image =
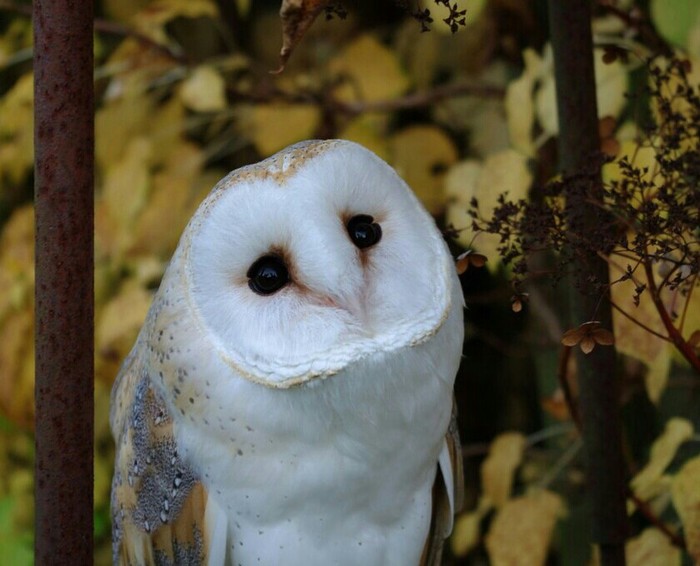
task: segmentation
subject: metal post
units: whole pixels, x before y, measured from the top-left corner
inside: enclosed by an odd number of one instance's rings
[[[555,70],[559,127],[559,159],[565,174],[577,175],[567,181],[566,197],[570,208],[569,224],[586,233],[593,233],[596,227],[613,225],[609,218],[604,218],[599,208],[587,202],[586,195],[590,195],[599,201],[603,200],[602,182],[596,166],[600,147],[598,125],[591,28],[591,0],[549,0],[549,18]],[[619,388],[616,372],[616,351],[610,347],[597,347],[588,356],[577,351],[578,373],[584,442],[587,461],[587,482],[592,511],[592,539],[600,547],[600,561],[603,566],[620,566],[625,564],[624,544],[627,532],[627,517],[625,507],[626,474],[623,456]],[[612,331],[612,316],[610,303],[590,294],[572,289],[571,302],[571,322],[578,325],[593,316],[606,328]],[[587,274],[603,285],[608,279],[608,265],[597,256],[595,249],[576,258],[580,272]]]
[[[36,264],[36,441],[35,488],[36,505],[35,540],[35,563],[42,565],[87,565],[93,562],[93,195],[94,130],[93,109],[93,0],[34,0],[35,146]]]

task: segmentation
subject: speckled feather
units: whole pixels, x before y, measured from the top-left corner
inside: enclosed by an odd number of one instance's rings
[[[212,190],[185,230],[135,345],[113,388],[111,422],[117,447],[112,496],[114,564],[411,564],[439,564],[443,541],[451,530],[453,513],[461,504],[461,461],[452,404],[452,385],[460,356],[463,331],[461,293],[451,258],[432,220],[391,168],[357,144],[335,140],[297,144],[262,162],[230,173]],[[245,273],[252,260],[272,250],[286,258],[293,282],[272,297],[259,297],[249,290]],[[373,249],[359,251],[349,242],[343,226],[350,215],[369,213],[383,226],[382,242]]]

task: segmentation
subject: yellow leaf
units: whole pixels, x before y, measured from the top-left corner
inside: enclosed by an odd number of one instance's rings
[[[219,12],[216,4],[210,0],[159,0],[151,3],[133,18],[133,24],[143,33],[149,36],[156,41],[163,43],[168,42],[164,27],[169,22],[177,17],[189,18],[208,17],[215,19],[219,17]]]
[[[649,332],[634,321],[635,320],[662,336],[669,335],[648,290],[640,296],[639,305],[634,304],[635,286],[649,284],[644,272],[640,269],[635,272],[635,280],[616,282],[611,288],[612,302],[629,316],[625,316],[615,309],[613,313],[613,323],[617,349],[623,353],[640,360],[647,365],[646,388],[652,402],[658,402],[665,388],[673,355],[680,359],[671,343]],[[695,329],[700,328],[700,295],[697,291],[685,294],[677,290],[672,292],[666,287],[661,293],[662,302],[667,312],[686,313],[684,324],[680,334],[687,340]],[[615,281],[625,274],[625,265],[635,263],[633,259],[622,260],[613,255],[609,260],[611,281]],[[665,267],[662,261],[654,267],[656,285],[661,279],[659,271]],[[631,234],[627,237],[630,241],[635,236]]]
[[[182,232],[200,201],[195,185],[195,181],[201,172],[204,158],[201,150],[192,144],[182,143],[173,153],[167,167],[153,177],[153,184],[150,197],[133,230],[135,236],[129,249],[130,255],[155,255],[166,260],[175,248]]]
[[[139,10],[144,8],[149,4],[150,0],[103,0],[102,4],[103,8],[110,18],[116,20],[127,23]]]
[[[472,220],[467,212],[471,196],[475,194],[477,182],[482,169],[481,163],[474,159],[468,159],[457,163],[451,167],[445,178],[445,189],[447,196],[447,212],[446,219],[447,223],[459,231],[458,241],[464,248],[470,248],[473,244],[474,233],[471,229]],[[496,258],[491,256],[491,264]]]
[[[123,158],[125,150],[134,136],[145,134],[151,118],[155,110],[150,98],[144,95],[119,97],[103,105],[97,112],[95,118],[95,152],[97,165],[103,170],[113,165]]]
[[[533,92],[542,67],[541,57],[532,49],[526,49],[523,53],[525,68],[520,77],[510,82],[506,90],[505,103],[510,140],[513,148],[530,157],[534,156],[535,148],[533,137],[533,129],[535,117],[535,111],[533,97]]]
[[[336,91],[336,97],[345,102],[365,102],[390,99],[402,94],[409,87],[409,82],[394,53],[369,34],[364,34],[348,46],[337,56],[329,62],[329,68],[331,72],[347,79]]]
[[[661,71],[662,76],[657,85],[665,100],[669,102],[669,111],[683,115],[690,120],[693,115],[694,107],[687,97],[678,95],[678,88],[687,84],[697,93],[700,83],[700,58],[679,53],[679,58],[688,60],[690,67],[683,80],[677,72],[667,73],[665,72],[669,64],[668,60],[664,58],[656,58],[653,65]],[[659,109],[659,100],[653,96],[650,101],[651,108],[655,118],[663,124],[663,115]],[[690,145],[687,140],[681,145],[681,149],[688,149]],[[654,80],[650,77],[650,81]]]
[[[34,279],[34,210],[32,205],[25,205],[15,210],[3,228],[0,238],[0,325],[7,312],[25,307],[33,301]]]
[[[642,172],[641,180],[652,184],[659,188],[664,183],[664,179],[660,171],[660,166],[656,158],[656,152],[653,146],[649,145],[640,146],[635,140],[627,140],[620,143],[620,148],[614,161],[603,165],[602,172],[604,182],[609,184],[614,181],[619,181],[623,179],[623,173],[619,163],[624,159],[631,163]],[[646,200],[655,196],[657,190],[653,189],[646,191],[644,195]],[[640,202],[631,202],[630,204],[637,207],[642,203]]]
[[[372,151],[386,161],[390,161],[390,152],[385,129],[385,125],[386,121],[383,116],[379,116],[374,114],[362,114],[362,115],[350,121],[342,131],[339,137],[341,138],[359,143]]]
[[[440,3],[430,4],[431,17],[435,20],[429,26],[430,30],[443,35],[451,35],[454,33],[445,20],[450,16],[450,9],[446,4]],[[487,0],[471,0],[467,3],[462,2],[456,5],[467,10],[466,15],[466,23],[470,24],[476,20],[487,4]],[[465,28],[460,27],[457,33]]]
[[[686,462],[674,477],[671,486],[672,501],[683,524],[686,543],[689,553],[697,565],[700,561],[700,455]]]
[[[520,433],[512,432],[502,434],[495,438],[491,444],[488,456],[483,463],[481,469],[481,474],[483,493],[485,498],[498,508],[504,505],[510,498],[515,471],[521,463],[526,445],[526,438]]]
[[[239,14],[243,17],[247,17],[250,11],[251,4],[251,0],[235,0],[236,7]]]
[[[183,82],[180,92],[180,96],[185,106],[195,111],[202,112],[211,112],[222,110],[226,107],[225,86],[225,82],[218,70],[209,65],[201,65],[195,68],[188,78]]]
[[[7,315],[0,326],[0,409],[3,415],[22,426],[27,427],[33,426],[34,408],[34,311],[31,306],[19,310],[15,310]]]
[[[21,77],[7,93],[0,99],[0,177],[6,177],[13,184],[21,184],[31,169],[34,157],[33,140],[33,73],[27,73]]]
[[[526,198],[533,177],[528,167],[527,157],[511,148],[491,155],[481,165],[473,160],[459,163],[449,171],[445,183],[450,202],[446,220],[460,230],[459,242],[466,247],[473,247],[489,259],[488,267],[494,271],[500,263],[498,249],[500,236],[483,233],[475,234],[471,227],[472,222],[466,213],[470,200],[475,197],[478,201],[480,213],[489,219],[498,203],[498,195],[504,192],[509,200],[515,201]]]
[[[157,106],[144,124],[144,130],[151,142],[151,155],[152,165],[158,166],[166,163],[183,143],[183,133],[185,129],[185,109],[181,100],[177,97],[172,97],[169,101]]]
[[[606,64],[602,59],[604,51],[601,47],[594,50],[594,59],[598,116],[601,118],[607,116],[618,117],[626,104],[627,78],[627,71],[624,65],[619,61]],[[545,48],[543,58],[549,69],[535,95],[535,101],[536,113],[540,124],[546,133],[552,136],[558,134],[558,121],[555,91],[555,82],[551,50],[549,43]]]
[[[680,549],[674,546],[666,535],[656,528],[647,528],[639,535],[626,543],[626,558],[628,566],[680,566],[681,562],[681,553]]]
[[[248,119],[244,124],[244,129],[261,155],[266,156],[270,155],[293,143],[312,137],[318,126],[320,119],[319,109],[312,105],[275,103],[267,105],[258,104],[248,109],[241,109]]]
[[[457,159],[457,150],[449,137],[439,129],[433,126],[413,126],[402,130],[392,137],[390,141],[391,162],[401,177],[406,181],[429,211],[434,214],[438,213],[445,208],[444,174]]]
[[[124,158],[106,169],[103,189],[96,207],[96,242],[98,250],[105,255],[117,256],[127,249],[134,237],[133,224],[146,203],[150,189],[151,179],[150,180],[149,162],[151,151],[151,144],[149,139],[138,137],[131,140],[126,148]]]
[[[477,545],[480,539],[480,522],[486,514],[493,506],[482,496],[476,509],[470,512],[460,515],[456,520],[450,541],[453,554],[459,557],[465,556],[469,551]]]
[[[661,481],[665,470],[674,457],[679,446],[693,436],[693,426],[690,421],[677,417],[668,420],[664,431],[660,437],[656,439],[651,448],[649,461],[646,466],[633,477],[630,484],[631,488],[638,497],[644,500],[649,499],[657,495],[666,488],[666,482]]]
[[[668,342],[649,332],[634,321],[638,321],[663,336],[667,334],[649,292],[645,291],[640,297],[639,305],[634,304],[635,289],[638,284],[647,284],[647,279],[643,272],[637,271],[636,280],[629,280],[615,283],[611,288],[611,298],[613,303],[634,320],[613,309],[613,325],[616,338],[618,351],[642,361],[648,366],[649,370],[646,377],[646,386],[650,399],[657,403],[665,387],[671,360],[671,347]],[[624,275],[626,262],[622,265],[614,255],[609,263],[610,279],[615,281]]]
[[[144,321],[152,300],[151,294],[143,288],[137,285],[125,285],[118,294],[105,305],[99,314],[96,326],[96,377],[108,385],[112,383],[122,362],[130,350]]]
[[[510,500],[498,511],[486,538],[486,546],[492,566],[541,566],[545,561],[553,530],[557,520],[563,513],[563,504],[559,496],[546,490],[542,490]]]

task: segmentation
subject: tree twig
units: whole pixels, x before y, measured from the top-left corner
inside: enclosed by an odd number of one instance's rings
[[[682,549],[686,549],[685,539],[680,535],[672,531],[653,511],[647,503],[640,498],[629,488],[627,495],[631,499],[638,511],[651,523],[658,529],[667,536],[673,545]]]

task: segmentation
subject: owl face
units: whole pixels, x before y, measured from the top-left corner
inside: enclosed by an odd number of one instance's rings
[[[284,388],[337,373],[356,360],[381,352],[386,353],[425,341],[438,330],[450,311],[455,268],[436,225],[394,170],[368,150],[349,141],[308,141],[290,148],[258,164],[235,171],[217,185],[190,222],[181,241],[184,285],[194,318],[214,342],[218,355],[241,376],[269,387]]]

